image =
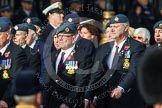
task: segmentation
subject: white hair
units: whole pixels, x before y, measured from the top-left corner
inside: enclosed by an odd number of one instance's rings
[[[147,38],[149,42],[150,40],[150,36],[151,38],[149,30],[147,28],[143,28],[141,27],[136,29],[135,28],[134,35],[135,36],[139,34],[140,32],[142,37],[144,37],[142,38],[146,40]]]
[[[35,101],[35,97],[36,99],[35,95],[26,96],[22,96],[14,95],[15,102],[16,101],[19,105],[20,102],[24,102],[29,104],[33,104]]]

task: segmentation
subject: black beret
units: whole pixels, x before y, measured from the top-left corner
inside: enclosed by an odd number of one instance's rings
[[[162,29],[162,20],[159,21],[154,24],[154,29],[157,28],[158,28]]]
[[[0,32],[4,32],[9,30],[10,29],[10,25],[8,23],[4,22],[0,22]]]
[[[18,24],[13,28],[17,31],[24,31],[28,33],[28,27],[26,23],[21,23],[23,24]]]
[[[118,14],[114,16],[111,18],[111,24],[120,23],[129,23],[129,21],[128,17],[123,14]]]
[[[31,24],[27,24],[28,28],[29,29],[30,29],[36,32],[36,28],[33,24],[29,23]]]
[[[77,29],[76,24],[72,23],[67,23],[69,22],[65,23],[60,26],[56,29],[56,35],[60,34],[58,33],[69,34],[73,34],[77,33]]]
[[[19,96],[23,96],[32,95],[40,91],[41,89],[41,87],[38,79],[36,75],[36,72],[33,70],[29,68],[23,70],[19,73],[18,74],[15,79],[14,90],[14,94],[18,95]]]
[[[145,100],[148,104],[154,104],[158,102],[162,102],[162,48],[151,48],[147,50],[146,51],[140,62],[137,75],[138,75],[137,78],[139,79],[137,79],[140,91],[143,96]]]
[[[23,22],[24,23],[31,23],[40,27],[44,26],[43,25],[41,21],[38,17],[32,17],[30,18],[28,17],[24,19]]]

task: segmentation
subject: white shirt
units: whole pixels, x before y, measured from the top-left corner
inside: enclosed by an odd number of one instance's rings
[[[55,29],[58,27],[54,26],[51,22],[50,25]]]
[[[26,47],[26,44],[20,47],[24,48],[23,49]]]
[[[111,69],[114,56],[115,55],[116,47],[116,46],[120,47],[118,49],[118,53],[119,53],[121,49],[123,46],[123,45],[125,42],[127,38],[125,40],[118,45],[117,45],[116,41],[114,44],[113,49],[112,49],[107,61],[107,64],[109,67]]]
[[[59,61],[60,63],[62,53],[64,52],[65,53],[63,61],[63,64],[67,58],[75,47],[75,45],[72,46],[72,47],[66,50],[61,50],[61,51],[58,56],[56,62],[56,74],[58,70],[58,69]]]
[[[3,55],[10,43],[10,41],[0,50],[1,54],[2,55]]]
[[[26,10],[23,11],[26,13],[27,17],[28,16],[30,15],[30,11]]]
[[[33,49],[35,45],[38,38],[39,37],[35,37],[34,41],[33,42],[30,46],[30,48],[32,48]]]

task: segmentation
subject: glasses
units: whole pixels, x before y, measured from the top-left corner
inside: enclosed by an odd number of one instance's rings
[[[57,38],[68,38],[74,36],[72,35],[63,35],[59,34],[58,36],[57,34]]]
[[[144,38],[140,36],[133,36],[133,40],[134,39],[142,40]]]

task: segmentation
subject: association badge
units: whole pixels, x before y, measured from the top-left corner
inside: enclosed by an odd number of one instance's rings
[[[8,73],[7,70],[4,70],[3,73],[3,79],[9,79],[10,78]]]
[[[124,58],[123,69],[127,69],[131,66],[130,65],[129,59],[125,59]]]

